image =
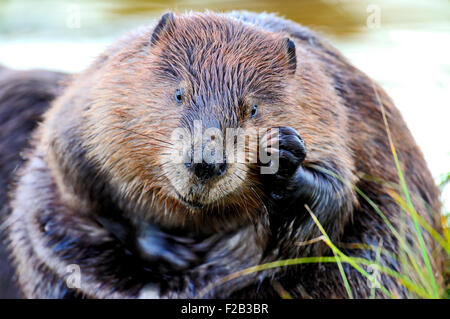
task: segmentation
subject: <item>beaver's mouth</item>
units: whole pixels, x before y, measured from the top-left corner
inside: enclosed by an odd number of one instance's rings
[[[187,199],[177,192],[176,193],[178,198],[181,202],[185,204],[189,207],[197,210],[202,209],[205,207],[205,204],[202,203],[197,201],[192,201]]]

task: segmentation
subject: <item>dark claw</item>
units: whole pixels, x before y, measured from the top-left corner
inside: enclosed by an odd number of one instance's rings
[[[299,162],[302,162],[306,156],[306,153],[305,144],[303,140],[298,134],[286,135],[281,135],[280,133],[281,136],[279,144],[280,144],[280,149],[283,149],[290,152],[297,158]]]
[[[279,127],[279,159],[280,163],[279,168],[279,175],[282,175],[284,177],[288,177],[292,175],[295,171],[298,166],[303,162],[306,156],[306,151],[305,144],[303,140],[296,130],[290,127]]]
[[[278,147],[279,151],[279,170],[273,175],[267,175],[262,177],[270,180],[265,183],[268,188],[268,192],[273,200],[280,201],[289,196],[292,191],[289,186],[291,178],[300,167],[306,156],[306,150],[305,143],[296,130],[290,127],[280,127],[278,137],[279,143]]]

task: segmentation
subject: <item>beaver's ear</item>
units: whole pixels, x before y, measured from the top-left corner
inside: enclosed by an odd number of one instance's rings
[[[287,38],[283,38],[283,46],[286,50],[289,63],[290,71],[291,69],[292,73],[295,73],[296,69],[297,62],[296,57],[296,49],[295,44],[293,41],[286,37]]]
[[[160,39],[161,35],[170,30],[174,25],[175,18],[173,13],[172,12],[168,12],[163,15],[158,23],[154,29],[153,33],[150,40],[151,44],[153,45]]]

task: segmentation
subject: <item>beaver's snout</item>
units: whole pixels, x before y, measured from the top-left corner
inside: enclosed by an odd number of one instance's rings
[[[203,182],[205,182],[210,179],[214,177],[220,177],[226,172],[227,168],[227,163],[208,163],[203,161],[200,163],[185,163],[185,166],[197,177]]]
[[[219,124],[215,123],[212,125],[204,125],[205,123],[210,124],[210,118],[208,121],[202,120],[203,127],[199,132],[194,132],[193,136],[201,136],[201,139],[195,139],[190,146],[184,149],[185,155],[185,167],[203,183],[207,182],[215,177],[219,177],[225,174],[228,164],[227,165],[224,137],[224,133],[218,129]]]

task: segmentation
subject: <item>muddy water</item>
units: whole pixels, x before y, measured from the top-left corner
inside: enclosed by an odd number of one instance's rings
[[[219,11],[242,9],[256,11],[274,12],[312,28],[325,36],[358,67],[382,84],[400,109],[423,152],[437,181],[442,174],[450,172],[450,35],[450,1],[444,0],[373,1],[333,0],[324,1],[310,0],[252,1],[248,0],[218,1],[189,0],[181,1],[108,0],[74,0],[70,1],[0,0],[0,64],[23,69],[37,67],[64,70],[75,72],[84,69],[100,51],[121,34],[132,28],[152,22],[169,9],[176,12],[207,9]],[[450,186],[442,197],[450,204]]]

